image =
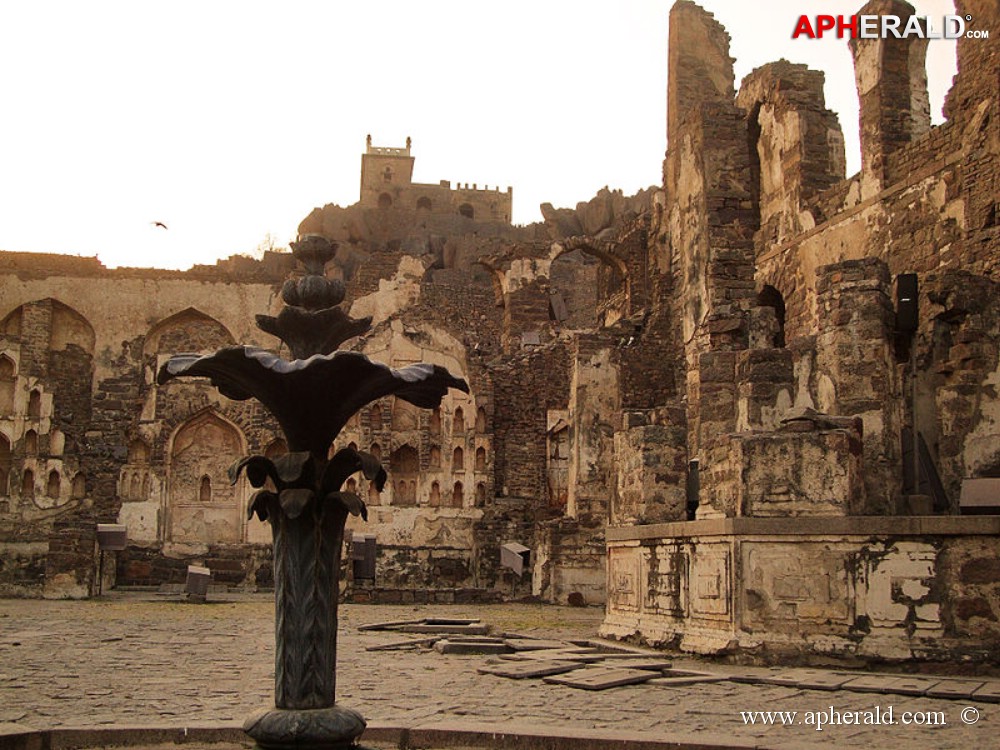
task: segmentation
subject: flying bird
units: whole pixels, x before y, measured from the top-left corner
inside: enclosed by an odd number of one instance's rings
[[[165,223],[159,221],[155,221],[150,223],[155,227],[161,228],[165,230],[169,228],[167,226]]]

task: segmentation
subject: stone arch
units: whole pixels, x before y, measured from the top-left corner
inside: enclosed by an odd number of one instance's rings
[[[417,199],[416,206],[417,210],[421,210],[432,211],[432,202],[430,198],[426,196],[423,196]]]
[[[441,464],[441,449],[437,446],[430,446],[429,453],[428,464],[430,468],[440,468]]]
[[[174,354],[178,352],[213,352],[222,347],[234,345],[235,341],[229,330],[219,321],[193,307],[189,307],[162,320],[153,325],[146,334],[143,349],[144,356],[159,354]]]
[[[571,238],[576,241],[564,241],[553,245],[554,253],[550,253],[550,260],[554,262],[564,255],[577,250],[586,255],[594,257],[615,271],[628,289],[630,281],[630,276],[628,267],[624,261],[603,248],[585,238]]]
[[[12,415],[14,411],[14,397],[16,381],[16,373],[17,369],[14,360],[5,354],[0,354],[0,416]]]
[[[353,477],[349,477],[345,484],[345,491],[352,493],[357,493],[357,480]]]
[[[454,483],[451,500],[451,507],[460,508],[464,506],[464,489],[461,481],[457,481]]]
[[[487,467],[486,462],[486,451],[484,447],[481,446],[476,449],[475,456],[475,470],[479,472],[486,471]]]
[[[453,472],[461,472],[465,470],[464,461],[464,452],[461,446],[456,446],[453,451],[452,468]]]
[[[381,461],[382,457],[382,452],[380,444],[378,442],[374,442],[370,445],[369,452],[376,460]]]
[[[383,193],[379,194],[378,201],[378,208],[384,210],[391,208],[393,203],[392,198],[389,193]]]
[[[475,219],[475,211],[473,206],[469,203],[462,203],[458,208],[458,213],[463,216],[469,219]]]
[[[476,486],[475,502],[477,507],[484,507],[486,503],[486,496],[487,492],[485,483],[479,482]]]
[[[369,505],[376,505],[380,504],[380,494],[374,482],[369,482],[368,485],[368,501],[367,501]]]
[[[36,456],[38,453],[38,437],[37,433],[34,429],[30,429],[24,433],[24,446],[25,454],[31,456]]]
[[[23,306],[19,306],[6,315],[0,323],[0,336],[17,339],[20,339],[23,315]]]
[[[67,305],[55,299],[49,299],[52,315],[50,331],[50,350],[55,351],[62,351],[74,345],[91,356],[95,350],[96,337],[95,330],[88,320],[80,313]]]
[[[429,501],[429,505],[433,507],[439,507],[441,504],[441,498],[440,483],[437,481],[433,481],[431,487]]]
[[[72,479],[71,488],[71,499],[83,499],[86,495],[86,476],[81,472],[77,472]]]
[[[453,435],[460,435],[465,433],[466,428],[464,412],[462,407],[457,407],[454,412],[453,419],[452,428]]]
[[[376,403],[371,408],[369,414],[369,419],[370,429],[373,431],[380,432],[383,427],[383,418],[381,406]]]
[[[61,489],[61,480],[59,472],[54,469],[49,472],[46,485],[46,497],[53,499],[57,499],[60,497]]]
[[[441,434],[442,424],[441,413],[440,406],[432,410],[429,420],[429,433],[436,436]]]
[[[189,542],[239,542],[242,536],[242,509],[241,484],[229,485],[227,468],[246,452],[244,439],[240,429],[213,410],[209,409],[196,414],[178,427],[169,441],[168,492],[168,531],[170,540]],[[206,477],[209,484],[210,500],[202,500]]]

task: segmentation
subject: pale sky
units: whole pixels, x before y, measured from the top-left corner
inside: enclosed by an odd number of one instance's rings
[[[449,181],[514,188],[514,223],[540,221],[539,203],[571,208],[606,186],[629,193],[660,182],[665,136],[668,14],[673,0],[506,0],[502,3],[447,0],[308,0],[30,1],[0,0],[0,249],[97,256],[106,264],[182,268],[253,250],[269,235],[285,246],[312,207],[358,201],[361,155],[369,132],[375,145],[400,146],[412,136],[416,182]],[[857,106],[852,63],[846,40],[790,38],[800,13],[856,13],[861,0],[703,1],[732,36],[737,82],[755,67],[781,57],[825,70],[827,107],[839,113],[847,144],[848,174],[858,171]],[[932,40],[927,54],[932,116],[936,123],[955,69],[954,42]],[[951,0],[912,0],[919,13],[938,18],[954,11]]]

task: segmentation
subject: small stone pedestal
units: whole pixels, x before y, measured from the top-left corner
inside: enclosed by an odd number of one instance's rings
[[[351,709],[334,705],[327,708],[301,710],[277,708],[263,711],[253,715],[244,723],[244,731],[258,743],[258,747],[268,750],[290,748],[300,749],[313,748],[317,750],[338,750],[351,748],[360,750],[356,741],[367,725],[359,713]]]

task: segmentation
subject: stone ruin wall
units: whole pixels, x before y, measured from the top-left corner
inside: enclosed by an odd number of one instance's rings
[[[669,614],[663,640],[686,628],[709,643],[730,641],[711,628],[784,628],[798,616],[802,591],[773,577],[773,562],[804,554],[801,578],[867,548],[873,561],[896,555],[907,576],[931,569],[949,594],[926,623],[927,633],[959,638],[993,638],[1000,615],[995,576],[985,562],[993,538],[940,535],[929,526],[917,547],[874,540],[847,528],[827,532],[838,552],[829,558],[767,531],[745,548],[714,530],[653,542],[683,520],[725,526],[740,517],[772,521],[898,514],[903,480],[901,430],[909,425],[908,354],[895,333],[895,278],[912,271],[920,277],[918,424],[931,449],[955,514],[962,479],[997,475],[999,298],[996,216],[1000,114],[996,112],[996,42],[962,41],[946,124],[931,128],[923,110],[918,45],[854,49],[861,102],[862,173],[846,178],[841,128],[822,100],[823,74],[782,60],[756,69],[735,89],[726,31],[696,4],[680,0],[671,15],[668,139],[663,188],[630,199],[606,190],[572,210],[543,206],[545,225],[506,227],[401,207],[329,206],[314,210],[299,227],[342,243],[329,273],[346,281],[353,316],[372,315],[375,328],[353,346],[386,362],[441,361],[470,379],[472,395],[447,399],[439,415],[409,413],[388,399],[363,411],[340,438],[366,450],[376,444],[397,483],[372,502],[372,523],[351,528],[380,538],[376,582],[349,582],[355,598],[411,602],[438,581],[444,600],[467,600],[475,591],[601,602],[606,592],[613,611]],[[274,253],[258,264],[235,261],[158,280],[163,311],[128,310],[144,326],[109,334],[100,315],[80,310],[97,332],[93,363],[68,344],[52,373],[94,367],[94,399],[80,399],[74,414],[90,414],[105,455],[79,458],[95,503],[143,529],[163,499],[171,436],[198,414],[215,414],[202,431],[223,443],[234,434],[252,451],[273,448],[275,432],[264,415],[182,383],[168,400],[150,386],[151,358],[188,340],[209,347],[222,340],[196,316],[161,336],[156,323],[191,307],[217,321],[237,342],[255,341],[251,314],[274,306],[276,286],[289,270]],[[92,513],[65,514],[49,532],[6,531],[3,543],[23,581],[80,567],[92,553]],[[13,272],[38,283],[23,301],[60,298],[80,276],[96,282],[108,274],[84,259],[40,260]],[[209,555],[234,584],[267,585],[267,547],[209,545]],[[119,577],[136,583],[179,579],[185,558],[164,556],[153,545],[132,548],[118,563]],[[532,572],[516,582],[498,564],[500,543],[520,541],[533,550]],[[868,616],[891,642],[900,602],[880,600]],[[51,355],[52,338],[16,343],[32,362]],[[126,269],[113,273],[139,290],[153,281]],[[233,304],[217,313],[207,300],[221,288]],[[808,407],[822,415],[819,421],[781,422]],[[207,477],[196,451],[190,455],[192,480]],[[987,16],[988,3],[962,2],[962,11]],[[852,635],[860,602],[839,635]],[[467,429],[453,431],[458,407]],[[701,625],[684,617],[698,607]],[[876,2],[873,12],[902,6]],[[138,436],[149,451],[129,448]]]
[[[620,476],[609,531],[607,636],[635,635],[705,653],[737,648],[762,653],[817,651],[899,658],[966,654],[985,659],[1000,637],[1000,582],[990,561],[997,551],[995,520],[933,518],[915,525],[897,517],[914,511],[903,496],[907,457],[900,435],[913,424],[908,341],[896,332],[896,276],[918,273],[920,320],[916,339],[918,424],[948,496],[947,505],[917,511],[956,516],[963,479],[1000,476],[997,368],[1000,363],[996,216],[998,158],[997,41],[959,40],[960,71],[947,103],[948,123],[929,126],[921,45],[866,41],[854,51],[860,98],[862,172],[845,179],[842,139],[836,119],[823,107],[822,74],[782,61],[754,70],[734,97],[727,34],[711,15],[682,0],[672,9],[667,152],[662,210],[655,204],[651,236],[657,266],[672,278],[667,304],[676,326],[679,398],[645,414],[626,413],[615,459],[631,472],[657,460],[661,469],[671,463],[657,434],[643,435],[647,422],[686,434],[686,448],[675,452],[675,468],[695,459],[694,507],[677,496]],[[987,29],[998,25],[995,3],[958,3]],[[860,12],[912,13],[904,3],[873,2]],[[811,408],[814,417],[782,423]],[[897,516],[880,525],[872,516]]]

